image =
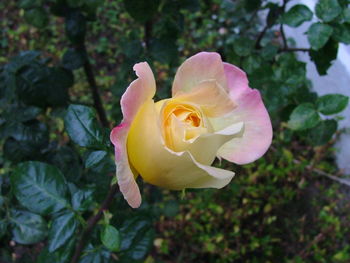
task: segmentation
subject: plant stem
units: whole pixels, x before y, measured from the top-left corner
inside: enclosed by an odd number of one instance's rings
[[[99,117],[101,123],[104,127],[109,128],[109,123],[106,116],[106,113],[104,109],[98,89],[94,74],[92,68],[90,61],[88,56],[86,55],[85,61],[84,66],[83,64],[84,71],[92,93],[94,105],[95,108]],[[85,54],[87,54],[85,45],[84,43],[79,47]]]
[[[80,238],[76,246],[74,254],[72,258],[71,263],[76,263],[78,262],[81,255],[88,239],[95,226],[102,217],[103,216],[103,212],[108,209],[112,202],[116,193],[119,189],[118,184],[113,184],[110,188],[106,198],[102,203],[97,213],[89,218],[86,226],[82,233]]]
[[[303,52],[308,52],[311,50],[308,48],[282,48],[277,51],[279,52],[298,52],[296,51]]]

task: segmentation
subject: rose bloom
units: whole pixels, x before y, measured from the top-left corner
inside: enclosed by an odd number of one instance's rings
[[[246,74],[236,66],[222,62],[220,55],[216,53],[201,52],[187,59],[179,68],[175,76],[172,88],[172,98],[161,100],[155,103],[153,99],[156,89],[156,83],[151,69],[146,62],[139,63],[134,66],[138,78],[132,82],[121,98],[121,106],[123,114],[123,122],[111,131],[111,140],[115,147],[115,156],[118,184],[123,195],[131,207],[135,208],[141,205],[141,195],[135,179],[139,174],[147,183],[168,189],[177,190],[188,188],[221,188],[227,185],[234,176],[234,172],[211,166],[216,157],[225,159],[236,164],[246,164],[254,161],[262,156],[271,144],[272,136],[271,122],[258,90],[249,88]]]

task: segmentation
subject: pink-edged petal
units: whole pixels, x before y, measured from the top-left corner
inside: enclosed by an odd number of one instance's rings
[[[233,139],[225,144],[219,149],[218,156],[219,156],[229,161],[239,164],[246,164],[254,161],[262,156],[266,152],[270,145],[272,140],[272,128],[270,119],[265,107],[262,102],[259,91],[255,90],[252,90],[240,98],[240,104],[233,112],[230,117],[227,117],[230,123],[243,122],[244,124],[244,132],[242,133],[242,137]]]
[[[120,190],[128,203],[131,207],[136,208],[140,206],[141,202],[141,197],[140,192],[129,163],[127,148],[127,140],[130,127],[139,110],[145,102],[152,100],[155,93],[155,80],[151,69],[146,62],[135,64],[134,69],[138,78],[132,82],[123,95],[121,99],[121,106],[123,115],[123,119],[122,123],[114,128],[111,133],[110,138],[115,147],[115,151],[116,173]]]
[[[227,91],[223,88],[214,80],[210,80],[208,81],[204,81],[200,83],[189,92],[188,93],[184,93],[180,91],[177,94],[174,98],[174,101],[180,101],[190,102],[200,106],[204,113],[208,117],[215,117],[222,116],[234,110],[235,106],[234,102],[230,97]]]
[[[227,63],[223,63],[226,76],[228,89],[230,96],[233,101],[237,101],[239,97],[247,91],[252,89],[249,88],[248,79],[245,72],[243,71],[239,68],[231,64]]]
[[[231,114],[224,119],[226,123],[244,122],[244,132],[242,133],[242,137],[233,139],[222,146],[217,155],[229,161],[239,164],[246,164],[254,161],[262,156],[266,152],[270,145],[272,140],[272,125],[267,111],[264,105],[259,90],[254,90],[249,88],[245,73],[236,67],[225,63],[225,70],[228,81],[231,98],[237,106]]]
[[[226,77],[224,71],[223,64],[220,56],[218,53],[210,52],[201,52],[184,61],[184,62],[179,68],[176,73],[172,89],[172,95],[174,96],[181,91],[185,93],[190,91],[203,81],[214,80],[223,88],[226,90],[227,88]]]

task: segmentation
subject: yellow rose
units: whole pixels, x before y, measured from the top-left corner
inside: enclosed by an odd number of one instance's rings
[[[154,102],[153,98],[156,88],[154,76],[147,62],[139,63],[134,66],[138,79],[132,82],[122,97],[121,102],[123,117],[123,122],[111,131],[111,140],[115,147],[118,185],[129,205],[135,208],[141,204],[141,196],[135,179],[138,174],[148,183],[172,190],[179,190],[187,188],[221,188],[228,184],[235,174],[231,171],[217,168],[210,166],[216,158],[222,158],[238,164],[244,164],[254,161],[263,155],[271,144],[272,136],[272,131],[270,119],[262,101],[259,91],[250,89],[246,75],[242,70],[228,63],[223,63],[219,54],[215,53],[201,52],[189,58],[181,65],[176,74],[172,89],[172,98]]]

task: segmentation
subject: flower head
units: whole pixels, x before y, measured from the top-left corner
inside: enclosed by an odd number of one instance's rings
[[[249,88],[246,74],[241,70],[233,65],[222,62],[220,55],[216,53],[201,52],[189,58],[179,67],[174,80],[172,90],[172,98],[154,102],[153,98],[156,88],[154,77],[149,65],[145,62],[139,63],[134,66],[138,78],[130,84],[121,99],[121,104],[123,115],[123,122],[111,131],[111,140],[115,147],[118,183],[125,199],[134,208],[141,204],[141,196],[135,179],[138,174],[147,182],[168,189],[179,190],[187,188],[221,188],[228,184],[235,174],[231,171],[217,168],[211,166],[216,157],[225,159],[236,164],[244,164],[252,162],[261,157],[271,144],[272,136],[272,129],[270,119],[261,98],[259,91]]]

